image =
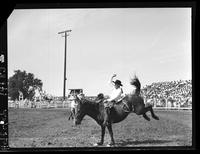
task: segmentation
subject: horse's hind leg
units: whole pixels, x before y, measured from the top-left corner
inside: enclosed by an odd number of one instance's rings
[[[146,112],[150,111],[150,108],[146,107],[142,105],[143,106],[139,106],[135,109],[135,113],[138,115],[143,115],[144,118],[148,121],[150,121],[150,119],[146,114]]]
[[[145,112],[143,115],[143,116],[146,120],[150,121],[150,119],[146,114]]]
[[[152,106],[151,105],[150,110],[151,114],[154,119],[159,120],[159,117],[155,115],[154,111],[153,110]]]
[[[145,114],[148,110],[149,111],[151,112],[152,119],[153,118],[157,120],[159,120],[158,116],[156,116],[154,112],[151,104],[147,104],[147,107],[145,107],[145,112],[146,110]]]

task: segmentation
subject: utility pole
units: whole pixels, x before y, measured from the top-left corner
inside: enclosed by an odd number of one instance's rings
[[[62,37],[65,37],[65,45],[64,58],[64,80],[63,93],[63,100],[65,100],[65,95],[66,81],[67,80],[66,75],[66,54],[67,50],[66,52],[67,48],[67,36],[70,36],[66,33],[73,31],[71,30],[68,30],[64,31],[58,32],[58,34],[63,34],[64,32],[64,36]]]

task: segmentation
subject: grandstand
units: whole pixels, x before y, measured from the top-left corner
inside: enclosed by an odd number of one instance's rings
[[[178,80],[180,81],[175,81],[159,82],[153,83],[142,88],[142,96],[144,97],[145,101],[145,102],[149,102],[153,104],[155,108],[161,108],[180,109],[192,109],[192,81],[190,80]]]

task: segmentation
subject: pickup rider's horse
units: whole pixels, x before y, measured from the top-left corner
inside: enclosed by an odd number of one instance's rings
[[[146,112],[150,111],[153,118],[157,120],[159,120],[159,118],[155,115],[151,104],[145,105],[143,99],[140,95],[140,91],[141,85],[139,80],[135,75],[135,78],[131,79],[131,80],[130,84],[135,86],[136,87],[136,91],[134,93],[128,94],[119,102],[112,107],[110,112],[110,116],[111,122],[109,125],[106,126],[102,123],[104,122],[105,114],[105,108],[103,102],[103,94],[98,95],[101,99],[97,101],[93,101],[88,99],[84,97],[80,97],[76,96],[77,105],[75,119],[75,123],[76,125],[81,124],[81,122],[85,115],[87,115],[94,119],[101,127],[101,140],[95,145],[102,145],[104,141],[105,129],[107,127],[108,130],[111,138],[111,141],[109,145],[114,145],[115,143],[113,136],[112,125],[112,123],[117,123],[123,120],[127,117],[129,113],[133,112],[137,114],[138,115],[143,115],[144,118],[149,121],[150,119],[146,114]]]

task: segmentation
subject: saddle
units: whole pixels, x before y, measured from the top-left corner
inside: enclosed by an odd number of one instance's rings
[[[124,112],[132,112],[132,108],[131,110],[130,108],[127,104],[126,100],[125,99],[124,100],[125,96],[118,100],[117,102],[115,101],[108,102],[102,93],[98,94],[96,99],[95,100],[96,103],[104,103],[104,107],[106,108],[107,107],[111,109],[114,109],[115,106],[122,105],[122,110],[123,108]]]

